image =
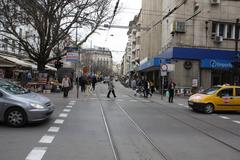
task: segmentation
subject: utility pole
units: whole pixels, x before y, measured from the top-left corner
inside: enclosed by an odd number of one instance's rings
[[[234,73],[235,71],[234,76],[234,84],[238,84],[239,86],[239,75],[240,59],[240,54],[238,53],[238,49],[239,33],[239,18],[236,19],[235,28],[235,57],[236,59],[233,66],[234,68]]]
[[[75,63],[75,67],[76,79],[75,77],[76,81],[77,95],[77,99],[79,96],[79,73],[78,72],[79,68],[77,66],[77,62]],[[78,29],[77,31],[78,27],[77,29],[78,24],[76,22],[76,35],[75,39],[76,37],[75,42],[76,47],[79,47],[77,45],[77,41]],[[79,50],[77,51],[78,53],[80,59],[80,57]]]

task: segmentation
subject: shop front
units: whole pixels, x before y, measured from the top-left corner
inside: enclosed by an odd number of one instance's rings
[[[141,74],[141,78],[144,78],[148,80],[153,82],[154,85],[157,90],[159,89],[159,84],[161,84],[160,79],[160,75],[159,77],[160,71],[160,57],[156,56],[158,57],[155,57],[143,63],[140,63],[139,69],[138,71],[140,76]]]
[[[238,74],[236,75],[234,71],[234,66],[232,65],[236,60],[234,51],[222,50],[205,49],[195,48],[172,48],[159,55],[161,59],[170,59],[170,64],[175,64],[175,71],[168,73],[168,80],[174,80],[179,88],[183,90],[186,88],[196,89],[203,88],[207,88],[213,85],[219,85],[227,83],[230,84],[239,84],[239,79],[240,79]]]

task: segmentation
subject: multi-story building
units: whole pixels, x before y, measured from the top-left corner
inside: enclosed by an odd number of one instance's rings
[[[143,62],[140,66],[140,70],[142,73],[146,73],[147,77],[156,81],[160,81],[159,77],[160,71],[160,65],[167,63],[174,67],[175,69],[167,74],[167,80],[174,80],[179,88],[203,87],[205,88],[214,85],[226,83],[235,83],[239,84],[240,79],[239,74],[235,73],[240,70],[234,65],[239,61],[239,55],[237,51],[237,43],[239,40],[239,26],[236,22],[236,19],[240,17],[239,11],[240,7],[240,1],[228,0],[184,0],[180,1],[170,0],[143,0],[142,3],[141,22],[142,26],[146,26],[150,27],[149,31],[142,32],[141,37],[142,39],[140,57]]]
[[[112,74],[112,70],[113,64],[112,55],[111,51],[107,48],[100,47],[96,47],[94,48],[86,48],[81,50],[80,53],[80,61],[81,67],[88,67],[89,69],[89,73],[93,74],[97,74],[108,75]]]

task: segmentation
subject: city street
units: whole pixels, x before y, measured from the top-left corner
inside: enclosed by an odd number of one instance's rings
[[[168,103],[166,97],[162,100],[160,95],[156,94],[148,98],[138,96],[134,96],[134,91],[129,88],[123,87],[119,82],[115,82],[116,90],[116,99],[111,95],[107,99],[107,84],[98,83],[92,95],[88,96],[83,93],[79,92],[79,98],[76,98],[76,88],[70,91],[68,98],[63,98],[61,93],[43,94],[51,99],[55,106],[55,111],[48,121],[36,124],[30,124],[22,128],[10,128],[4,124],[0,124],[0,160],[240,160],[240,113],[222,113],[206,114],[194,112],[189,109],[187,105],[187,98],[179,97],[175,97],[174,103]]]

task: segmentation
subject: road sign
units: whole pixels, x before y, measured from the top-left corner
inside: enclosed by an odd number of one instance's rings
[[[167,76],[167,71],[161,71],[161,76]]]
[[[64,50],[71,51],[77,51],[81,49],[78,47],[64,47]]]
[[[168,70],[168,66],[166,64],[162,64],[161,67],[162,72],[163,71],[167,71]]]
[[[66,56],[66,61],[71,62],[79,62],[80,61],[79,54],[80,53],[74,52],[68,52]]]

